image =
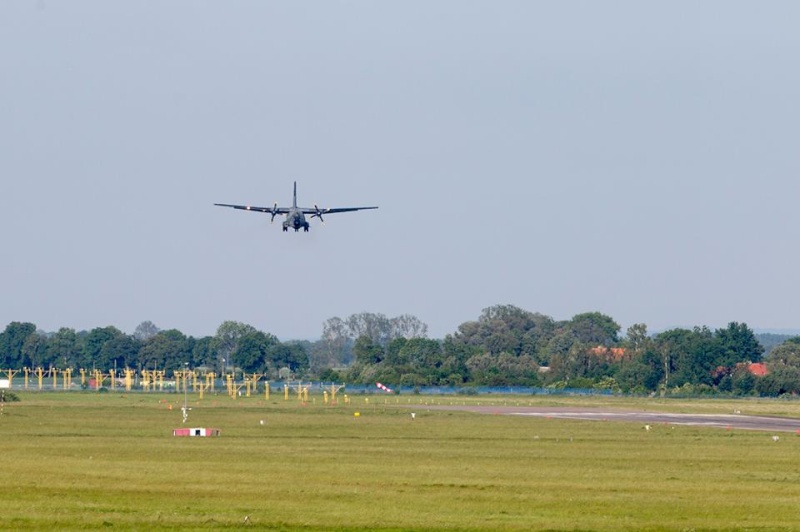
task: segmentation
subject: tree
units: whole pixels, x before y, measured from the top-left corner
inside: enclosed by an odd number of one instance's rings
[[[143,343],[132,336],[127,335],[120,332],[104,343],[100,351],[97,366],[108,370],[113,369],[122,369],[135,367],[139,358],[139,349]]]
[[[575,315],[569,323],[568,327],[572,330],[579,341],[592,346],[602,346],[609,347],[618,343],[618,335],[620,327],[611,317],[597,312],[591,312]]]
[[[79,365],[83,367],[93,367],[101,370],[105,370],[113,368],[113,361],[114,355],[109,348],[104,348],[107,343],[125,334],[113,326],[95,328],[90,331],[83,342],[83,355]]]
[[[649,341],[646,347],[640,352],[629,357],[626,355],[618,366],[614,377],[623,391],[640,393],[657,390],[660,384],[665,383],[665,370],[663,354]]]
[[[163,370],[168,369],[176,370],[184,367],[191,359],[193,345],[183,333],[175,329],[161,331],[144,343],[138,351],[139,364],[142,368]]]
[[[380,363],[384,357],[384,348],[368,336],[364,335],[358,337],[355,342],[353,349],[353,353],[356,359],[356,362],[363,365],[372,365]]]
[[[148,320],[140,323],[136,328],[132,336],[138,341],[143,342],[148,340],[157,334],[161,330],[152,322]]]
[[[36,332],[36,327],[33,323],[23,322],[10,322],[0,336],[0,367],[21,368],[24,364],[23,347],[27,339]]]
[[[47,348],[47,358],[53,366],[60,369],[73,368],[77,369],[83,348],[81,340],[73,329],[62,327],[54,334],[49,338]]]
[[[715,330],[715,332],[720,348],[719,357],[715,362],[717,366],[722,366],[732,368],[739,362],[759,362],[764,352],[764,348],[757,340],[754,333],[745,323],[730,322],[727,328]]]
[[[391,332],[392,328],[389,320],[385,315],[372,313],[363,312],[363,313],[351,315],[346,321],[350,338],[358,338],[364,336],[368,338],[374,343],[382,345],[386,345],[391,338]]]
[[[349,364],[352,358],[352,348],[353,340],[350,335],[349,329],[345,321],[337,317],[334,317],[324,321],[321,341],[324,347],[323,354],[319,362],[319,366],[328,365],[332,366]]]
[[[214,338],[213,337],[212,345],[217,354],[220,364],[224,371],[227,366],[233,365],[235,371],[235,363],[233,356],[238,348],[239,342],[242,338],[257,331],[254,327],[243,323],[232,321],[225,321],[220,325]]]
[[[214,370],[216,368],[215,359],[215,353],[212,347],[213,338],[209,336],[195,339],[192,349],[192,354],[190,363],[192,367],[203,366],[210,370]]]
[[[462,322],[452,340],[465,345],[477,346],[494,355],[508,353],[517,356],[528,354],[535,358],[540,365],[546,361],[546,346],[555,333],[556,325],[552,318],[538,313],[532,313],[512,305],[497,305],[483,309],[478,321]]]
[[[282,369],[287,368],[293,375],[302,376],[308,367],[308,356],[302,344],[293,342],[285,343],[277,342],[268,347],[265,357],[267,370],[272,373],[276,372],[280,373]]]
[[[413,338],[408,340],[398,339],[402,344],[397,354],[397,364],[393,364],[395,370],[402,374],[413,375],[414,384],[438,384],[443,376],[440,370],[444,362],[441,344],[439,341],[422,338]],[[387,356],[387,364],[389,360]]]
[[[401,338],[409,339],[414,338],[426,338],[427,334],[428,326],[416,317],[409,314],[408,313],[389,319],[390,333],[390,339]]]
[[[242,371],[252,373],[258,373],[267,371],[267,353],[270,348],[280,343],[276,337],[270,334],[266,334],[260,331],[255,331],[244,336],[239,340],[238,345],[233,357],[237,362]]]
[[[647,326],[643,323],[639,323],[630,326],[627,330],[626,337],[623,343],[624,349],[631,351],[631,355],[639,355],[647,348],[651,341],[647,332]]]
[[[38,331],[33,334],[27,336],[23,345],[22,352],[23,365],[27,367],[48,366],[47,353],[47,338],[44,333]]]
[[[692,330],[684,329],[674,329],[661,333],[653,339],[657,350],[662,356],[664,371],[664,387],[678,387],[687,384],[713,384],[713,377],[717,362],[720,358],[720,347],[713,333],[706,327],[696,327]]]
[[[800,336],[786,341],[775,348],[771,352],[764,360],[769,370],[772,371],[782,369],[786,367],[800,368]]]

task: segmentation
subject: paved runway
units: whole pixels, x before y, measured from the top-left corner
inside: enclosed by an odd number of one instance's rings
[[[567,407],[483,406],[427,406],[426,409],[445,410],[460,410],[491,414],[599,421],[617,421],[636,422],[653,425],[660,424],[702,426],[721,428],[782,432],[796,432],[800,435],[800,419],[734,414],[690,414],[666,413],[613,409]]]

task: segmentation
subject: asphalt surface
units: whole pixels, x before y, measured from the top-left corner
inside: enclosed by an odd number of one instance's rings
[[[597,421],[637,422],[644,425],[668,424],[673,425],[704,426],[713,428],[734,429],[780,432],[796,432],[800,435],[800,419],[736,414],[692,414],[666,413],[613,409],[561,407],[491,406],[449,406],[431,405],[423,408],[434,410],[456,410],[498,415],[507,415]]]

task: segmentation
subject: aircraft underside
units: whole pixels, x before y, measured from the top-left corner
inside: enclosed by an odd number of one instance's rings
[[[286,232],[288,231],[289,227],[293,228],[296,233],[302,228],[305,233],[309,231],[310,224],[301,216],[296,216],[289,218],[283,222],[283,231]]]

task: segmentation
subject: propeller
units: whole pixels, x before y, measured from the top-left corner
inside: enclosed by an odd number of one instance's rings
[[[276,215],[278,212],[277,206],[277,202],[275,202],[272,210],[271,211],[271,223],[274,222],[274,219]]]
[[[312,214],[311,218],[318,217],[323,224],[324,220],[322,215],[323,213],[316,204],[314,204],[314,208],[316,212]]]

